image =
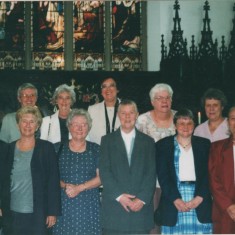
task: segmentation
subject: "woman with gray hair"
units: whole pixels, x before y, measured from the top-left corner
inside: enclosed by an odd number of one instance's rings
[[[82,235],[93,234],[101,235],[99,212],[100,208],[99,191],[100,180],[98,166],[98,161],[100,153],[100,148],[98,144],[92,142],[86,141],[87,134],[91,128],[92,120],[88,112],[83,109],[73,109],[68,116],[67,121],[67,125],[72,137],[69,142],[60,144],[58,143],[54,145],[58,150],[59,165],[60,171],[61,199],[62,197],[62,216],[57,218],[58,222],[53,229],[53,234],[57,235],[72,234],[78,234]]]
[[[136,125],[137,128],[144,133],[152,137],[156,142],[165,137],[170,136],[175,134],[175,127],[173,122],[173,118],[176,111],[172,110],[171,108],[173,92],[172,87],[167,84],[163,83],[159,83],[152,87],[149,93],[150,98],[153,109],[139,116]],[[159,200],[161,192],[160,186],[157,181],[155,196],[154,194],[154,204],[155,210],[158,206]],[[155,231],[151,232],[159,232],[161,228],[155,228]]]
[[[16,116],[16,112],[12,112],[5,115],[2,121],[2,124],[0,134],[0,139],[5,142],[10,143],[20,138],[20,133],[18,127],[17,129]],[[20,85],[17,91],[17,98],[21,107],[30,106],[35,106],[38,97],[38,93],[37,89],[33,84],[29,83],[22,83],[24,84]]]
[[[66,120],[73,104],[76,102],[76,95],[73,89],[69,86],[65,84],[61,84],[63,85],[58,86],[55,91],[51,100],[51,103],[58,106],[58,111],[55,112],[55,114],[43,118],[43,121],[41,127],[41,134],[40,138],[46,140],[47,140],[53,143],[61,142],[65,142],[69,140],[71,137],[68,130],[66,126]]]
[[[140,115],[137,121],[137,128],[144,133],[154,138],[155,142],[167,136],[174,135],[175,133],[175,128],[173,122],[173,118],[176,111],[171,110],[173,92],[172,88],[168,84],[160,83],[154,86],[150,91],[149,95],[153,108],[152,110]]]

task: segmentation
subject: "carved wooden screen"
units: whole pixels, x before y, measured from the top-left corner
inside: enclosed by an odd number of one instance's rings
[[[7,69],[23,69],[24,67],[25,56],[24,55],[25,48],[24,31],[24,21],[25,23],[24,16],[25,16],[24,11],[24,2],[12,1],[1,1],[0,4],[0,70]]]
[[[32,33],[32,46],[33,50],[32,55],[33,69],[46,70],[64,70],[64,3],[61,1],[38,1],[32,3],[33,10],[32,11]]]
[[[193,34],[190,40],[184,39],[183,34],[184,30],[181,27],[181,19],[179,15],[180,5],[180,0],[175,0],[173,7],[175,14],[173,21],[172,38],[168,48],[162,35],[161,55],[161,75],[162,81],[170,84],[174,89],[174,93],[179,94],[174,99],[174,103],[181,103],[184,108],[189,99],[192,105],[192,111],[195,113],[200,112],[200,117],[198,114],[198,124],[202,114],[202,121],[205,121],[207,117],[204,112],[204,107],[200,107],[200,100],[206,90],[211,87],[221,89],[225,94],[231,106],[235,103],[234,93],[235,55],[235,15],[232,21],[233,23],[233,28],[230,34],[230,36],[228,48],[225,44],[225,36],[221,36],[221,47],[218,46],[218,40],[213,38],[213,31],[211,25],[211,20],[209,16],[210,8],[209,1],[205,1],[201,8],[204,12],[204,16],[202,20],[202,24],[201,39],[197,45],[195,38]],[[225,110],[230,106],[227,106],[223,111],[224,115],[228,110]],[[234,7],[230,10],[235,12],[235,3]]]
[[[95,71],[104,69],[104,7],[104,1],[74,1],[73,18],[74,26],[73,30],[74,48],[74,69],[84,71]]]
[[[134,71],[141,70],[141,53],[142,55],[141,48],[141,1],[112,1],[112,15],[111,13],[112,27],[112,70],[119,71]]]

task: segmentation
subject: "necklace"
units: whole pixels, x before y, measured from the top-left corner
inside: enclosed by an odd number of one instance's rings
[[[189,142],[185,144],[184,144],[180,141],[179,140],[177,137],[178,144],[179,143],[184,149],[191,145],[191,139]]]
[[[180,143],[180,144],[184,149],[192,144],[191,143],[190,141],[189,143],[185,144]]]

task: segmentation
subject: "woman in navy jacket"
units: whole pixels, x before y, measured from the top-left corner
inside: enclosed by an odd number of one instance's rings
[[[170,234],[174,233],[181,234],[212,233],[211,218],[211,195],[209,190],[208,173],[208,158],[210,145],[210,141],[201,137],[192,136],[194,127],[193,115],[191,111],[186,109],[184,109],[177,112],[174,117],[174,121],[176,128],[177,134],[174,136],[167,137],[161,140],[156,143],[157,168],[158,178],[162,191],[159,207],[156,213],[155,213],[157,221],[162,227],[162,234]]]

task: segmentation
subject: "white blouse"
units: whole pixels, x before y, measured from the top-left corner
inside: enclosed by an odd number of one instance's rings
[[[181,155],[180,153],[179,162],[179,180],[182,181],[196,181],[195,169],[194,162],[194,158],[193,154],[192,147],[187,151],[181,146],[179,144]]]

